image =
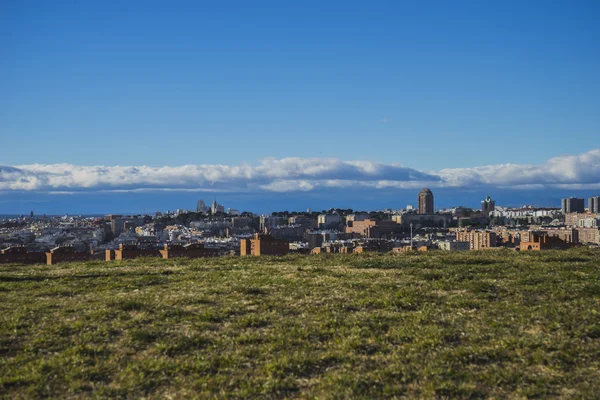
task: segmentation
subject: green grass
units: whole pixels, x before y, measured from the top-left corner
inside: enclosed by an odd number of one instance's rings
[[[102,262],[60,264],[53,266],[0,266],[0,398],[142,398],[254,397],[349,398],[403,397],[410,398],[600,398],[600,252],[584,249],[559,252],[517,253],[508,251],[422,254],[416,255],[332,255],[161,261],[152,259],[108,263]]]

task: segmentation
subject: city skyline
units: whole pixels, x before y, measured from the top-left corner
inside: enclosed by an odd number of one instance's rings
[[[282,209],[327,208],[333,205],[355,208],[401,207],[413,201],[412,190],[427,187],[440,193],[439,204],[476,206],[479,198],[489,194],[506,204],[555,205],[562,197],[595,197],[600,189],[599,113],[600,105],[600,57],[598,52],[600,7],[596,1],[581,1],[576,8],[560,2],[508,2],[492,5],[474,1],[429,5],[384,1],[373,4],[308,2],[283,6],[276,2],[217,4],[175,2],[167,5],[126,2],[79,3],[7,2],[0,5],[0,45],[5,56],[0,64],[0,133],[0,214],[25,213],[34,208],[47,213],[139,212],[144,209],[183,208],[200,193],[218,195],[234,207],[260,212]]]

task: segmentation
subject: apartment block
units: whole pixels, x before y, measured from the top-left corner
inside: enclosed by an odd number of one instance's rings
[[[578,234],[579,243],[586,244],[593,244],[600,245],[600,228],[596,227],[595,228],[589,227],[590,228],[585,227],[581,228],[577,228]]]
[[[588,211],[592,213],[600,213],[600,196],[596,196],[594,197],[590,197],[588,200]]]
[[[569,198],[565,198],[561,200],[561,209],[564,214],[576,212],[577,213],[581,213],[585,212],[585,206],[583,198],[578,198],[573,197]]]
[[[532,232],[531,239],[530,241],[525,241],[520,243],[519,249],[522,251],[537,251],[553,249],[565,249],[572,246],[572,243],[568,243],[556,236],[550,236],[545,232]]]
[[[492,231],[480,231],[458,230],[456,233],[456,240],[459,242],[468,242],[470,250],[480,250],[485,249],[492,248],[497,246],[496,239],[496,233]]]

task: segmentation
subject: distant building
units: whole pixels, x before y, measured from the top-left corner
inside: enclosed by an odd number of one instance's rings
[[[248,228],[253,226],[253,218],[249,217],[244,217],[236,216],[231,219],[232,227],[235,228]]]
[[[210,209],[211,208],[207,206],[203,200],[198,200],[197,203],[196,208],[196,212],[201,213],[207,213]]]
[[[575,244],[579,243],[578,230],[575,228],[544,228],[533,232],[530,235],[532,236],[539,232],[540,232],[549,236],[556,237],[560,238],[563,241],[567,243],[571,243]]]
[[[495,210],[495,201],[490,198],[492,197],[488,196],[487,195],[486,199],[481,202],[481,207],[483,215],[487,217]]]
[[[378,221],[370,219],[364,219],[366,220],[354,221],[351,220],[346,223],[345,233],[350,234],[357,234],[366,238],[381,238],[393,236],[399,228],[398,224],[392,220],[384,220]]]
[[[480,250],[485,249],[492,248],[497,246],[496,239],[496,233],[492,231],[480,231],[458,230],[456,233],[456,240],[459,242],[469,242],[470,246],[470,250]]]
[[[584,198],[576,198],[572,197],[570,198],[565,198],[561,200],[561,209],[564,214],[569,213],[581,213],[585,212]]]
[[[116,219],[122,219],[122,215],[116,214],[109,214],[104,217],[106,221],[112,221]]]
[[[277,216],[269,216],[261,215],[259,221],[259,228],[261,232],[263,232],[267,229],[278,226],[286,224],[285,219],[281,217]]]
[[[600,213],[600,196],[596,196],[594,197],[590,197],[588,200],[588,211],[591,213]]]
[[[276,239],[269,235],[255,234],[254,239],[242,239],[240,242],[240,255],[245,256],[250,255],[254,256],[267,255],[286,255],[289,251],[289,241]]]
[[[470,243],[465,241],[466,242],[454,241],[441,241],[437,243],[439,249],[447,251],[457,251],[470,250]]]
[[[577,228],[578,234],[579,243],[586,244],[593,244],[600,245],[600,228],[597,227],[593,228],[587,228]]]
[[[308,248],[312,250],[312,249],[321,247],[324,241],[324,237],[323,233],[319,232],[314,232],[316,233],[309,233],[307,236]]]
[[[121,218],[111,218],[110,220],[111,226],[111,230],[114,236],[117,237],[124,231],[124,226],[125,220]]]
[[[418,198],[418,214],[434,214],[434,198],[432,193],[430,189],[425,188],[420,191]]]
[[[572,244],[568,243],[556,236],[550,236],[544,232],[532,232],[530,239],[530,241],[522,241],[519,246],[520,251],[538,251],[550,249],[564,249],[572,246]]]
[[[415,229],[426,227],[449,227],[452,223],[452,214],[417,214],[405,213],[407,214],[396,215],[392,216],[392,220],[406,228],[412,224]]]
[[[569,213],[565,214],[565,225],[572,227],[596,227],[600,226],[600,213],[595,213],[587,212],[585,213]]]
[[[342,220],[341,216],[337,214],[320,214],[318,217],[318,228],[321,229],[327,229],[336,228],[341,224]]]
[[[223,205],[218,204],[216,200],[217,199],[215,199],[212,204],[211,210],[213,215],[214,214],[221,212],[219,213],[224,213],[225,210]]]
[[[350,221],[363,221],[369,219],[369,215],[365,213],[358,213],[356,214],[350,214],[345,217],[347,223]]]

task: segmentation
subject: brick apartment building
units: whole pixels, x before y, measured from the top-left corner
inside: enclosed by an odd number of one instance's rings
[[[578,237],[579,243],[588,244],[593,244],[600,245],[600,228],[596,227],[597,228],[577,228],[578,233]]]
[[[384,220],[378,221],[370,219],[360,220],[361,221],[353,220],[349,220],[346,222],[345,233],[350,234],[355,234],[360,237],[369,238],[388,238],[393,236],[399,228],[398,224],[392,220]]]
[[[457,230],[456,235],[456,240],[459,242],[468,242],[469,244],[470,250],[479,250],[493,248],[497,246],[496,239],[496,233],[492,231],[479,231],[461,230]]]
[[[595,227],[599,226],[600,214],[593,212],[586,212],[584,213],[569,213],[565,214],[565,225],[571,227]]]
[[[254,256],[267,255],[286,255],[289,251],[289,240],[284,240],[276,239],[269,235],[261,234],[255,234],[253,239],[244,239],[240,240],[240,255],[245,256],[250,255]]]
[[[567,243],[571,243],[575,244],[579,243],[578,229],[574,228],[546,228],[541,230],[543,232],[550,236],[558,237],[562,240]]]
[[[566,242],[557,236],[551,236],[544,232],[532,232],[530,239],[530,241],[521,241],[519,248],[522,251],[538,251],[552,249],[565,249],[573,246],[573,244]]]

